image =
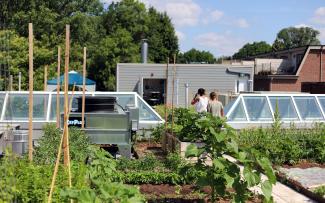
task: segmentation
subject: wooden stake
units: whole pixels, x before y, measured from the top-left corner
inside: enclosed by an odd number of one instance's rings
[[[59,45],[58,49],[58,53],[57,70],[57,88],[56,105],[56,125],[58,129],[60,125],[60,71],[61,55],[61,48]]]
[[[69,52],[70,44],[69,40],[70,34],[70,26],[68,25],[66,25],[66,35],[65,54],[65,65],[64,84],[64,125],[67,129],[67,124],[68,120],[67,116],[68,110],[68,86],[69,81],[68,77],[69,67]],[[68,137],[68,133],[65,133],[68,131],[65,131],[63,141],[64,162],[65,167],[66,166],[69,166],[69,154]]]
[[[9,91],[13,91],[13,75],[10,75],[9,78]]]
[[[49,196],[48,199],[48,203],[50,203],[51,202],[54,189],[56,178],[58,171],[59,163],[60,161],[62,148],[64,135],[66,131],[68,131],[67,125],[64,125],[63,133],[62,133],[57,156],[54,170],[53,174],[52,179]],[[69,100],[68,116],[69,118],[70,111],[72,107],[72,103],[74,95],[75,88],[75,84],[73,87],[72,94],[70,101]],[[71,171],[69,166],[69,185],[71,188]]]
[[[83,83],[82,90],[83,88],[82,101],[82,129],[84,129],[85,125],[84,115],[85,113],[85,89],[86,83],[85,85],[86,81],[86,47],[84,47],[83,63]]]
[[[33,118],[33,28],[32,23],[29,23],[29,125],[28,144],[28,153],[29,161],[32,161],[33,159],[33,145],[32,141],[33,131],[33,122],[32,124]]]

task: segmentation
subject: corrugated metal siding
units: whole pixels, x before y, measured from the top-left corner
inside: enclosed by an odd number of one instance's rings
[[[189,100],[191,100],[198,88],[205,88],[208,93],[212,91],[217,91],[221,93],[227,93],[231,91],[235,92],[235,87],[238,76],[226,73],[226,69],[229,68],[233,71],[253,74],[253,67],[232,67],[228,65],[214,65],[216,64],[206,65],[183,64],[181,65],[176,65],[174,95],[174,105],[178,101],[179,106],[185,106],[185,84],[189,83]],[[118,64],[118,71],[117,86],[119,87],[118,91],[138,91],[138,85],[140,78],[166,78],[166,64]],[[172,63],[169,67],[168,88],[168,96],[167,94],[168,103],[171,103],[172,99],[173,66]],[[178,89],[178,100],[176,97],[177,87]],[[175,84],[178,78],[178,86]]]

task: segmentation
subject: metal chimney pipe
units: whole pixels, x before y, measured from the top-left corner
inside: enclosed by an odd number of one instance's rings
[[[141,42],[142,42],[141,45],[141,62],[143,63],[147,63],[148,51],[148,43],[147,41],[149,40],[145,39],[142,39]]]

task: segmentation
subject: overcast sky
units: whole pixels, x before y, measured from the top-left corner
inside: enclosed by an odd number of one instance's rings
[[[176,30],[179,40],[180,49],[183,52],[193,48],[210,51],[216,56],[227,55],[231,55],[246,43],[256,41],[265,41],[272,44],[278,31],[285,27],[293,26],[297,27],[302,26],[309,26],[321,31],[320,40],[325,45],[325,0],[139,0],[147,5],[151,5],[160,11],[166,11],[171,18]],[[112,0],[100,0],[108,5]]]

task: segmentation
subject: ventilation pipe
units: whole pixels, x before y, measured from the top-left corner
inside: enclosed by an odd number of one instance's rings
[[[141,42],[142,42],[141,45],[141,62],[143,63],[147,63],[148,51],[148,43],[147,41],[149,40],[145,39],[142,39]]]

